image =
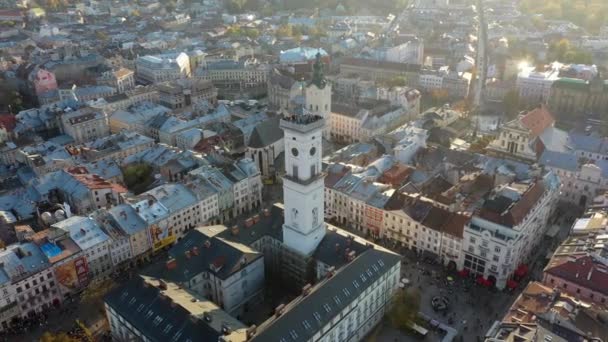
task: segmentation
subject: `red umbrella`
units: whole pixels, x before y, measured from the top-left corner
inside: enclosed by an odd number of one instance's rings
[[[516,281],[512,280],[508,280],[506,286],[507,284],[507,287],[511,289],[515,289],[518,285],[518,283]]]
[[[523,264],[520,264],[516,270],[515,273],[516,276],[521,277],[525,276],[527,274],[528,270],[528,269],[527,265]]]
[[[463,277],[467,277],[469,274],[469,270],[467,269],[462,269],[462,270],[458,272],[459,276]]]
[[[481,275],[477,277],[476,282],[480,285],[485,285],[486,280],[482,277],[484,276],[481,276]]]

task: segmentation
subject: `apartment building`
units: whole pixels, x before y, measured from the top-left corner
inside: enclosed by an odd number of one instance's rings
[[[550,172],[530,184],[512,183],[502,185],[495,189],[480,209],[471,219],[470,223],[465,227],[463,237],[464,269],[471,274],[482,277],[500,289],[506,288],[507,282],[518,268],[529,264],[533,255],[533,251],[540,242],[547,230],[547,220],[552,213],[559,196],[559,180],[555,174]]]
[[[187,54],[182,52],[182,53],[165,54],[157,55],[148,55],[137,58],[136,63],[136,80],[144,84],[151,84],[189,77],[191,76],[190,60]]]
[[[107,114],[106,112],[89,107],[85,107],[80,109],[63,113],[60,118],[62,132],[72,137],[76,143],[83,143],[100,138],[104,137],[110,134],[109,124]]]

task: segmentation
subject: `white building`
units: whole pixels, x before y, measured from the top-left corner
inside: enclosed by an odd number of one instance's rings
[[[370,103],[344,104],[334,103],[331,108],[331,122],[330,126],[331,138],[337,141],[350,143],[354,142],[367,141],[374,137],[388,132],[393,129],[397,128],[408,120],[415,118],[409,116],[405,108],[398,106],[393,106],[387,101],[383,101],[377,102],[375,101]]]
[[[202,223],[202,216],[200,204],[195,194],[182,184],[172,183],[168,183],[157,187],[144,193],[139,196],[139,201],[133,205],[137,213],[142,217],[149,227],[153,252],[172,244],[197,225]]]
[[[519,96],[522,101],[526,101],[532,103],[545,103],[549,98],[551,89],[553,82],[559,78],[559,68],[556,66],[549,66],[540,71],[535,67],[525,67],[517,74],[516,87],[519,92]]]
[[[542,138],[544,134],[546,136],[551,136],[555,133],[561,135],[560,131],[553,127],[555,121],[545,106],[541,106],[525,114],[520,114],[517,118],[506,123],[500,126],[500,132],[497,138],[488,145],[488,151],[500,155],[508,156],[528,161],[536,161],[538,152],[541,148],[545,148]]]
[[[408,125],[399,128],[390,134],[401,139],[393,146],[393,154],[396,160],[404,164],[412,164],[414,156],[422,149],[426,147],[426,141],[428,137],[428,131],[423,129]]]
[[[547,220],[552,213],[559,197],[559,180],[555,174],[549,172],[542,178],[531,184],[516,183],[506,184],[495,190],[493,196],[486,200],[480,211],[472,217],[469,225],[465,227],[463,238],[464,267],[470,274],[482,277],[500,289],[505,288],[507,281],[521,265],[529,265],[535,249],[542,240],[548,227]]]
[[[560,199],[584,208],[591,203],[596,196],[605,192],[608,188],[608,161],[601,159],[586,163],[581,163],[578,156],[574,154],[563,152],[546,151],[539,157],[539,164],[552,171],[560,178],[561,186]]]
[[[61,303],[62,297],[57,285],[54,271],[48,259],[35,243],[17,243],[9,246],[0,253],[0,258],[3,276],[0,282],[0,331],[7,329],[11,324],[13,319],[19,317],[25,318],[34,313],[39,313]]]
[[[140,57],[136,60],[136,79],[143,83],[150,84],[183,78],[191,76],[190,60],[187,54],[182,52],[178,54],[166,54],[153,56],[149,55]]]
[[[281,127],[284,131],[285,151],[285,174],[283,178],[285,206],[285,222],[283,226],[283,241],[285,245],[303,255],[308,256],[315,250],[325,233],[325,226],[323,218],[323,211],[324,187],[321,160],[321,146],[322,138],[319,134],[325,123],[322,117],[302,114],[297,114],[281,121]]]
[[[390,62],[414,64],[422,65],[424,57],[424,45],[421,40],[416,38],[398,45],[393,46],[381,49],[377,54],[380,58]]]
[[[110,247],[113,243],[111,239],[105,234],[96,221],[88,217],[76,216],[72,216],[62,221],[60,221],[52,225],[52,229],[63,231],[69,236],[80,249],[85,257],[88,265],[89,272],[92,278],[95,278],[107,276],[113,269],[113,264],[110,255]]]
[[[421,89],[428,91],[439,90],[443,88],[443,79],[446,73],[434,71],[421,71],[420,76],[419,74],[418,84]]]
[[[110,134],[109,124],[107,114],[106,112],[89,107],[87,107],[72,111],[66,112],[61,115],[61,124],[62,132],[72,137],[76,143],[82,143],[104,137]]]

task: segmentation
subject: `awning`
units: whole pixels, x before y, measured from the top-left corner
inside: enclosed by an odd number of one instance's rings
[[[514,274],[519,277],[521,277],[525,276],[528,272],[528,266],[524,264],[520,264],[516,270],[515,270]]]
[[[510,289],[515,289],[518,285],[518,283],[516,281],[512,280],[508,280],[506,286]]]

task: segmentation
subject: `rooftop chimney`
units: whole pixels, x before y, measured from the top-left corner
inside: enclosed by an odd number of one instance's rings
[[[163,280],[159,280],[159,286],[158,284],[159,289],[163,290],[167,290],[167,286],[165,282]]]
[[[257,332],[257,326],[255,325],[253,325],[247,329],[246,332],[246,341],[250,340]]]
[[[239,229],[238,225],[233,225],[231,229],[231,233],[234,237],[235,236],[239,234]]]
[[[177,261],[175,259],[171,258],[166,262],[166,266],[167,270],[172,270],[176,268],[177,266]]]
[[[252,218],[247,218],[245,221],[246,228],[247,227],[251,227],[254,223]]]
[[[211,242],[208,240],[207,239],[204,243],[204,247],[206,248],[210,248]]]
[[[275,316],[278,317],[284,312],[285,304],[282,304],[278,305],[275,309]]]
[[[197,246],[194,246],[192,249],[192,253],[194,256],[198,256],[199,254],[199,250]]]
[[[327,273],[327,278],[331,278],[334,274],[335,268],[336,267],[332,266],[328,268]]]
[[[185,257],[188,259],[192,258],[191,257],[191,252],[188,250],[186,250],[185,253]]]
[[[254,224],[258,223],[260,219],[260,215],[258,214],[257,214],[253,216],[253,222]]]
[[[302,296],[307,296],[310,292],[312,288],[311,284],[306,284],[302,289]]]
[[[263,212],[264,216],[269,217],[270,215],[270,210],[266,208],[263,210]]]
[[[356,252],[353,250],[351,251],[347,254],[347,259],[349,262],[353,260],[354,260],[355,256],[356,256]]]
[[[222,334],[227,335],[229,335],[231,333],[231,329],[230,326],[224,323],[223,325],[222,323],[221,331],[222,329]]]

